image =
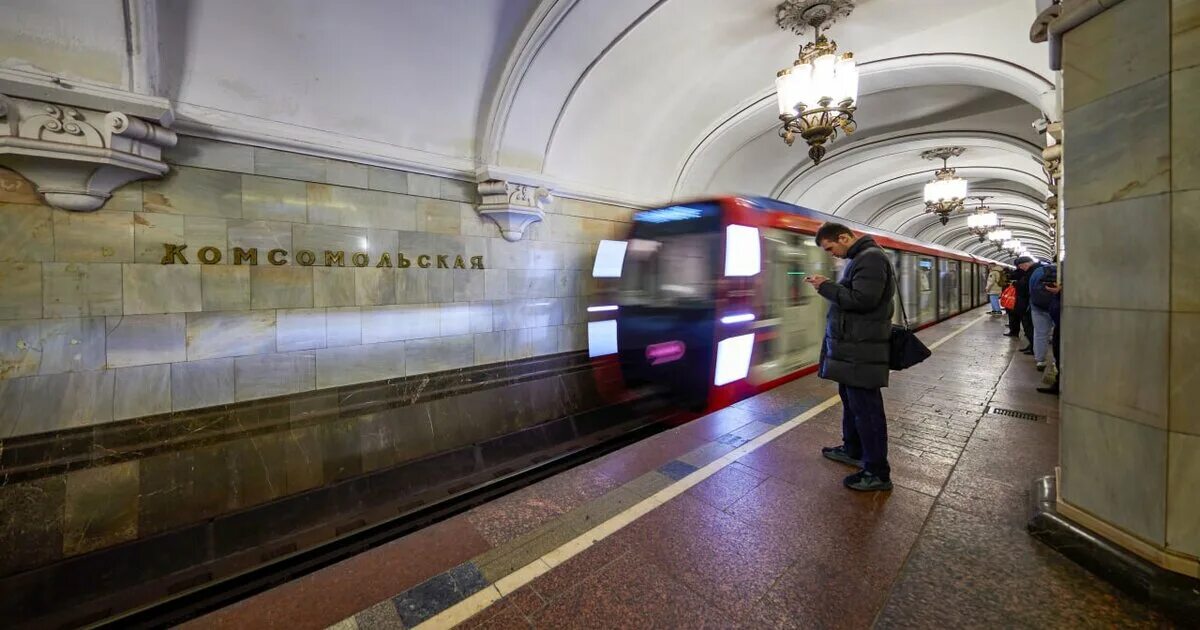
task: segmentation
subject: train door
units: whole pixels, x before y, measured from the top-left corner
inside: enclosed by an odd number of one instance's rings
[[[973,263],[959,261],[960,272],[959,274],[961,281],[960,287],[961,305],[960,307],[963,312],[974,307],[973,301],[974,289],[974,274],[971,268]]]
[[[916,261],[918,274],[917,283],[917,288],[919,320],[922,325],[935,321],[938,315],[938,276],[935,268],[937,259],[927,256],[918,256]]]
[[[884,250],[887,254],[890,262],[895,273],[895,291],[893,297],[893,316],[892,320],[894,324],[898,324],[902,323],[901,308],[901,281],[902,269],[900,252],[895,250],[885,248]]]
[[[918,288],[918,272],[917,255],[907,252],[900,252],[900,281],[898,290],[904,305],[904,309],[908,316],[910,325],[919,325],[921,321]]]
[[[764,238],[768,264],[761,306],[764,316],[761,326],[774,328],[770,337],[761,347],[761,355],[755,363],[752,380],[758,383],[768,382],[818,360],[825,327],[826,303],[804,279],[810,275],[821,275],[832,278],[836,277],[836,270],[831,257],[817,246],[812,237],[779,230],[766,230]]]

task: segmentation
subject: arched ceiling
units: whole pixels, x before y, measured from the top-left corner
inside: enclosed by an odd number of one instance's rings
[[[181,131],[470,179],[498,177],[548,185],[561,195],[646,206],[682,197],[731,192],[771,196],[941,243],[971,249],[958,217],[943,227],[922,211],[921,188],[938,165],[919,158],[921,150],[946,145],[966,146],[968,152],[952,162],[1032,250],[1048,255],[1051,248],[1041,203],[1048,193],[1038,159],[1042,141],[1030,124],[1054,106],[1053,80],[1042,47],[1028,42],[1028,29],[1037,14],[1037,0],[857,0],[855,12],[829,32],[843,51],[853,51],[862,75],[856,134],[836,140],[822,165],[813,166],[801,141],[789,148],[776,136],[775,71],[792,63],[802,39],[774,25],[775,0],[373,0],[272,2],[129,0],[154,17],[154,93],[172,99]],[[20,68],[125,88],[137,88],[119,46],[100,45],[133,37],[122,1],[9,0],[6,11],[19,17],[0,26],[0,68]]]

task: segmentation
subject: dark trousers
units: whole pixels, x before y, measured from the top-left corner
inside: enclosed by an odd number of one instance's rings
[[[885,480],[890,480],[890,467],[887,460],[887,439],[886,416],[880,388],[858,388],[839,384],[839,392],[843,406],[843,421],[842,425],[844,449],[851,456],[862,460],[865,470]]]
[[[1056,383],[1060,383],[1062,374],[1062,359],[1060,349],[1060,334],[1061,326],[1058,321],[1056,321],[1052,335],[1052,346],[1057,372]]]
[[[1026,338],[1031,347],[1034,341],[1034,336],[1035,332],[1031,308],[1027,305],[1023,313],[1021,323]]]

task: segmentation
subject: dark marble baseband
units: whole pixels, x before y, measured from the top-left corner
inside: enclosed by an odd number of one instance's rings
[[[1185,627],[1200,627],[1200,581],[1162,568],[1132,553],[1057,513],[1055,477],[1046,476],[1035,480],[1032,494],[1033,514],[1027,528],[1034,537],[1091,572],[1181,623]]]
[[[194,524],[0,578],[0,617],[20,627],[73,626],[152,602],[176,592],[242,572],[274,558],[326,542],[345,532],[375,524],[429,505],[468,488],[591,444],[602,442],[647,422],[633,411],[631,404],[569,416],[484,442],[355,477]],[[595,421],[601,415],[610,419],[606,425]]]
[[[586,353],[576,352],[378,381],[286,396],[155,415],[79,428],[0,440],[0,483],[16,483],[96,466],[103,466],[169,452],[193,449],[213,444],[379,412],[568,373],[591,369]]]

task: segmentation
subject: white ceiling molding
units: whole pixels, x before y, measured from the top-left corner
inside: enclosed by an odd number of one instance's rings
[[[174,118],[171,102],[164,98],[131,92],[127,90],[71,79],[65,79],[42,72],[11,68],[0,68],[0,94],[22,98],[69,105],[103,111],[120,111],[168,127],[172,125]]]

